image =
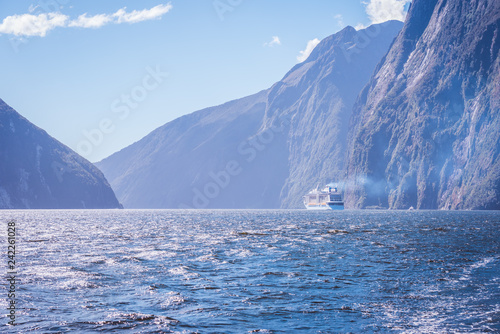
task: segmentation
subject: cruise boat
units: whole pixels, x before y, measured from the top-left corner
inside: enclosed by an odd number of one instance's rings
[[[319,190],[319,185],[303,197],[305,207],[309,210],[344,210],[344,204],[342,192],[339,190],[337,185],[333,184],[329,184]]]

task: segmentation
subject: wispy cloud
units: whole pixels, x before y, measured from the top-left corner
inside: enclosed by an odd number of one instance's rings
[[[135,23],[143,21],[155,19],[159,18],[170,11],[173,7],[170,3],[163,5],[158,5],[150,9],[146,9],[138,11],[139,10],[135,10],[129,13],[124,10],[127,8],[122,8],[112,15],[116,19],[115,23]]]
[[[271,42],[267,42],[263,44],[265,45],[263,46],[272,47],[276,45],[281,45],[281,42],[278,36],[273,36]]]
[[[297,60],[300,62],[302,62],[306,60],[314,49],[320,42],[320,40],[316,38],[312,40],[311,40],[308,42],[305,50],[298,52],[300,53],[298,57],[297,55]]]
[[[336,18],[337,24],[341,29],[345,27],[345,22],[344,24],[343,16],[340,14],[338,14],[334,16],[335,20]]]
[[[395,20],[404,21],[406,14],[405,10],[406,6],[412,0],[370,0],[367,2],[363,2],[366,6],[366,12],[372,24],[381,23],[390,20]]]
[[[358,31],[360,30],[368,28],[364,25],[365,24],[359,23],[353,28],[356,28],[354,29]]]
[[[88,17],[86,12],[85,14],[80,15],[76,20],[72,20],[68,25],[70,27],[93,28],[99,28],[111,22],[113,18],[109,15],[104,14],[100,14]]]
[[[167,4],[161,4],[149,9],[139,10],[134,10],[128,13],[125,7],[111,14],[100,14],[89,16],[85,13],[81,15],[76,19],[71,20],[68,16],[58,12],[44,13],[36,15],[30,14],[14,15],[6,17],[0,24],[0,34],[9,34],[19,36],[34,36],[45,37],[48,32],[58,27],[100,28],[105,25],[113,23],[116,24],[127,23],[131,24],[149,20],[158,19],[170,11],[174,7],[169,3]],[[33,12],[34,8],[30,7],[29,11]]]

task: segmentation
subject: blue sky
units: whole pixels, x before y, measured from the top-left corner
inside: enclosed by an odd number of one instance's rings
[[[159,126],[184,114],[246,96],[267,88],[280,79],[294,65],[304,58],[317,42],[348,25],[361,27],[391,19],[403,19],[409,0],[383,0],[357,1],[323,0],[293,1],[250,0],[94,1],[70,0],[42,0],[38,1],[0,1],[0,74],[0,97],[26,118],[91,161],[96,162],[140,139]]]

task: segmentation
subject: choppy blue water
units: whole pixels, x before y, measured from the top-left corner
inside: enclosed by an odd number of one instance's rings
[[[500,212],[430,212],[351,211],[335,212],[288,211],[201,211],[136,210],[78,211],[1,211],[1,265],[5,271],[7,247],[7,220],[15,219],[17,227],[17,264],[20,280],[17,293],[17,327],[7,326],[6,310],[1,313],[1,332],[40,333],[80,332],[89,333],[115,332],[152,333],[240,333],[249,332],[282,333],[390,332],[415,333],[500,331]],[[2,282],[0,309],[6,309],[6,283]]]

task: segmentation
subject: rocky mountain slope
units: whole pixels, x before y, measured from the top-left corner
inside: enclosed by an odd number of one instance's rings
[[[307,60],[295,66],[284,78],[269,89],[248,97],[187,115],[166,124],[136,143],[116,153],[97,164],[107,177],[121,202],[128,208],[277,208],[302,207],[302,195],[317,184],[343,179],[349,121],[356,96],[372,75],[376,65],[386,53],[402,26],[401,22],[391,21],[359,31],[349,27],[323,40],[314,50]]]
[[[500,209],[500,72],[499,68],[500,26],[500,1],[486,0],[413,0],[404,27],[358,100],[354,110],[349,151],[348,176],[352,183],[346,199],[350,207],[378,206],[404,210],[411,206],[423,209]]]
[[[104,176],[95,166],[50,136],[46,132],[32,124],[0,99],[0,209],[52,209],[85,208],[118,208],[120,205]]]

